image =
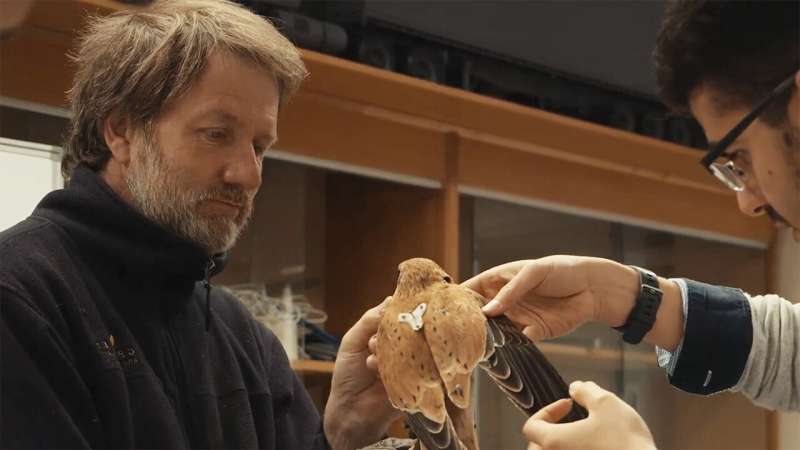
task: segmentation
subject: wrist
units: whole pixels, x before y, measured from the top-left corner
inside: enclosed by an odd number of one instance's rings
[[[658,311],[656,321],[653,327],[645,337],[644,340],[660,347],[670,352],[674,352],[683,337],[683,326],[684,322],[683,305],[681,290],[677,283],[671,280],[659,278],[659,280],[663,294],[661,305]]]
[[[639,273],[631,267],[610,260],[598,259],[596,268],[591,272],[593,276],[591,282],[595,299],[597,310],[595,319],[605,323],[612,327],[618,327],[625,324],[635,304],[640,288],[640,280]]]
[[[347,414],[342,411],[342,408],[338,408],[334,403],[329,401],[325,409],[323,429],[327,440],[330,445],[332,450],[336,450],[352,448],[357,448],[352,445],[352,432],[347,429],[348,425]]]
[[[323,430],[332,450],[350,450],[367,446],[380,440],[385,434],[389,424],[380,413],[370,414],[359,414],[352,405],[330,398],[325,408]]]

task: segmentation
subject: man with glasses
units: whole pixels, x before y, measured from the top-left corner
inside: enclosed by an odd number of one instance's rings
[[[553,256],[534,260],[513,262],[493,268],[464,283],[493,300],[485,309],[488,316],[504,313],[525,326],[524,332],[535,341],[560,336],[589,321],[601,321],[622,331],[625,342],[638,343],[643,339],[657,346],[659,361],[674,386],[689,392],[706,395],[726,390],[740,392],[755,403],[773,409],[800,411],[800,308],[775,295],[752,297],[737,289],[700,283],[692,280],[660,278],[646,270],[603,259],[571,256]],[[711,147],[701,164],[736,193],[741,211],[752,216],[767,214],[776,226],[793,228],[795,240],[800,241],[800,12],[798,1],[739,1],[677,0],[669,4],[654,53],[661,96],[675,111],[692,113],[703,127]],[[571,400],[561,400],[543,409],[528,421],[523,430],[531,449],[569,448],[592,449],[652,449],[656,447],[645,423],[629,405],[591,382],[577,382],[570,385]],[[572,400],[583,405],[590,411],[588,419],[568,424],[557,424],[569,411]]]

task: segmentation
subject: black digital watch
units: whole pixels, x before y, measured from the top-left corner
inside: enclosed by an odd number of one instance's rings
[[[627,319],[626,323],[622,326],[614,328],[624,333],[622,337],[624,341],[630,344],[638,344],[654,325],[663,294],[659,284],[658,277],[651,271],[634,266],[629,266],[636,270],[640,276],[640,289],[633,308]]]

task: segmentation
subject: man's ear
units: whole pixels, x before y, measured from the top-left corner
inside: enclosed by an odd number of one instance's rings
[[[133,129],[128,118],[116,112],[112,112],[101,124],[102,131],[105,142],[111,153],[113,159],[123,166],[127,166],[131,157],[131,147],[134,136]]]

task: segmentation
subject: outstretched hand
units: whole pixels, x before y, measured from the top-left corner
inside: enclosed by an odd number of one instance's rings
[[[528,450],[656,450],[653,438],[646,424],[633,408],[612,393],[601,388],[593,382],[578,382],[570,384],[570,395],[573,399],[561,399],[543,408],[531,417],[523,427],[523,434],[529,442]],[[569,413],[573,401],[585,407],[589,414],[586,419],[564,424],[557,423]]]

